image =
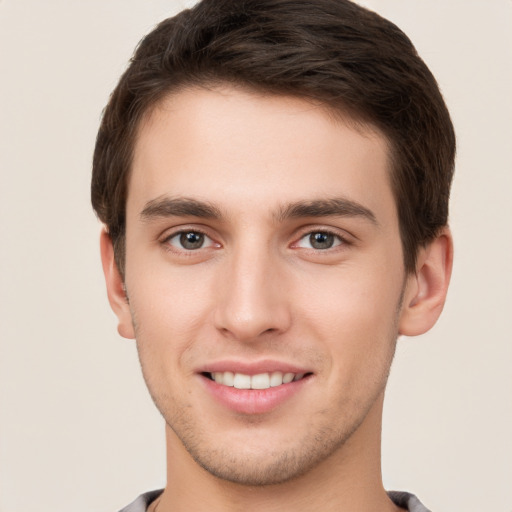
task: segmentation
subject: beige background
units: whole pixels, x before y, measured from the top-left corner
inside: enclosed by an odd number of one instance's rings
[[[116,511],[143,491],[163,485],[165,475],[163,425],[142,383],[133,343],[118,338],[104,290],[97,246],[99,226],[90,209],[88,193],[91,155],[102,107],[138,40],[158,21],[183,7],[187,2],[155,0],[0,0],[0,468],[0,512]],[[438,79],[452,113],[458,134],[459,148],[451,218],[457,246],[452,286],[445,312],[436,329],[419,339],[401,339],[388,392],[384,431],[384,479],[387,487],[414,491],[434,511],[512,511],[512,157],[512,1],[506,0],[368,0],[362,2],[388,17],[407,32]]]

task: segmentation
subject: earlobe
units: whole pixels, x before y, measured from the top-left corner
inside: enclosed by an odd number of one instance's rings
[[[416,272],[408,277],[405,290],[399,325],[399,334],[413,336],[425,333],[434,326],[443,309],[451,276],[453,257],[453,242],[449,229],[445,228],[435,240],[419,251],[417,262]]]
[[[114,253],[112,241],[107,231],[103,229],[100,236],[100,245],[102,265],[106,283],[108,299],[112,309],[118,318],[118,331],[121,336],[130,339],[135,338],[131,313],[123,281],[114,257]]]

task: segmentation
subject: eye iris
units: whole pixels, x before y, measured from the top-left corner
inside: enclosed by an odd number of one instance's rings
[[[191,250],[201,248],[204,242],[204,236],[202,233],[192,232],[188,232],[180,234],[180,242],[182,246],[186,249],[190,249]]]
[[[311,246],[316,249],[328,249],[332,247],[334,243],[334,235],[328,233],[322,232],[318,232],[316,233],[312,233],[309,238]]]

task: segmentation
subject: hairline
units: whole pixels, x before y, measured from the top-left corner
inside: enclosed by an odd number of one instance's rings
[[[146,123],[150,123],[157,110],[162,108],[164,104],[172,98],[186,91],[201,90],[212,91],[225,89],[238,90],[261,97],[276,97],[291,98],[302,100],[323,111],[333,123],[341,123],[354,130],[363,136],[375,135],[380,136],[386,145],[388,178],[397,214],[402,250],[402,259],[407,273],[413,273],[415,269],[408,269],[405,251],[406,247],[402,223],[399,210],[399,194],[396,188],[396,182],[399,171],[400,160],[396,154],[398,147],[395,141],[369,116],[348,106],[341,100],[337,103],[316,99],[302,91],[287,91],[260,84],[251,84],[244,81],[217,76],[195,76],[182,79],[148,98],[146,103],[139,114],[130,134],[129,149],[130,153],[127,158],[127,169],[122,177],[125,189],[123,222],[116,237],[118,239],[114,245],[116,261],[124,280],[124,265],[126,257],[126,211],[133,165],[140,134]],[[412,260],[416,261],[418,246]]]

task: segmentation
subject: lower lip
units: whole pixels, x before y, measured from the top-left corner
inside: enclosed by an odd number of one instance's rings
[[[250,415],[263,414],[271,411],[290,399],[301,390],[305,382],[309,380],[311,376],[286,384],[262,390],[240,389],[219,384],[205,376],[201,375],[208,392],[212,394],[214,398],[224,406],[233,411],[238,413]]]

